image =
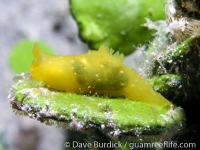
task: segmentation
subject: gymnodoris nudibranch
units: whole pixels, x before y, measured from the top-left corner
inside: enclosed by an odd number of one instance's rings
[[[173,104],[161,95],[153,90],[153,88],[140,76],[129,67],[122,64],[124,60],[124,56],[109,49],[103,46],[100,47],[98,51],[93,50],[89,50],[87,53],[74,56],[56,56],[42,53],[42,52],[37,44],[35,44],[33,49],[34,59],[30,69],[30,73],[33,78],[38,81],[43,81],[47,85],[54,89],[61,91],[65,91],[80,94],[92,94],[96,93],[99,95],[105,95],[111,97],[119,97],[124,96],[129,99],[138,101],[150,104],[150,105],[163,107],[168,106]]]

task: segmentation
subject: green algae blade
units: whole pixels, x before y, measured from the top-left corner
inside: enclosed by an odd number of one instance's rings
[[[49,54],[55,54],[54,50],[48,45],[41,41],[37,41],[26,39],[24,39],[15,44],[11,51],[9,55],[8,62],[11,69],[16,73],[20,73],[29,71],[30,66],[34,58],[32,54],[32,51],[29,50],[33,48],[34,43],[37,43],[42,47],[43,51]]]
[[[78,24],[79,29],[79,33],[82,39],[87,42],[92,49],[98,49],[100,45],[105,45],[112,48],[117,51],[126,55],[127,55],[134,51],[139,44],[143,44],[152,38],[152,31],[148,30],[148,28],[143,26],[146,22],[145,18],[148,18],[154,21],[158,20],[165,19],[164,7],[166,2],[163,0],[117,0],[119,1],[113,0],[104,1],[96,0],[70,0],[71,8],[71,12],[75,19]]]
[[[81,131],[87,130],[91,128],[97,128],[108,135],[117,137],[121,135],[126,134],[135,136],[146,135],[159,135],[171,130],[174,126],[177,129],[181,127],[183,116],[181,109],[178,107],[172,106],[171,108],[167,107],[168,108],[152,107],[151,105],[127,99],[121,98],[115,98],[101,97],[97,95],[80,95],[72,93],[63,92],[55,91],[45,86],[42,82],[38,82],[31,78],[30,74],[22,74],[14,77],[15,84],[11,87],[10,92],[9,99],[11,99],[11,103],[12,107],[17,114],[21,114],[29,116],[30,118],[34,118],[49,125],[56,125],[59,127],[66,128],[74,130]]]

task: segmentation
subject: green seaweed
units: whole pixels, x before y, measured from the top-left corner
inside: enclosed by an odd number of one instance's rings
[[[146,22],[144,18],[148,18],[154,21],[156,20],[160,20],[165,18],[164,10],[165,2],[164,0],[147,0],[149,1],[143,0],[117,0],[119,1],[111,0],[106,1],[94,0],[70,0],[71,7],[71,11],[75,19],[78,24],[79,29],[79,33],[83,40],[87,42],[92,49],[98,49],[100,45],[105,45],[123,54],[127,55],[134,51],[139,44],[143,44],[152,38],[152,33],[147,27],[141,26]]]
[[[45,53],[51,54],[55,54],[55,53],[52,48],[45,44],[44,42],[31,40],[25,39],[16,43],[12,49],[9,55],[8,61],[9,63],[10,68],[16,73],[28,72],[31,64],[34,58],[31,50],[33,47],[34,43],[38,43],[41,47]]]
[[[200,37],[198,37],[192,36],[187,39],[176,46],[175,47],[168,50],[157,58],[153,63],[151,67],[150,72],[151,76],[149,80],[156,90],[162,94],[167,98],[177,105],[182,106],[189,101],[198,102],[196,95],[198,95],[199,91],[200,81],[199,71],[200,63],[199,50],[200,52],[199,44],[200,46]]]
[[[45,86],[42,82],[38,82],[31,78],[30,74],[22,74],[15,78],[16,82],[11,88],[10,98],[12,101],[12,107],[17,110],[17,114],[20,111],[32,118],[35,118],[40,121],[50,125],[52,124],[56,125],[60,127],[71,129],[79,131],[85,131],[91,128],[97,128],[108,135],[117,137],[124,134],[128,134],[133,136],[152,135],[162,135],[167,131],[171,131],[172,126],[180,128],[182,121],[183,116],[182,112],[180,108],[175,106],[163,108],[159,107],[154,107],[148,104],[123,98],[115,98],[103,97],[96,95],[81,95],[72,93],[56,91],[49,88]]]

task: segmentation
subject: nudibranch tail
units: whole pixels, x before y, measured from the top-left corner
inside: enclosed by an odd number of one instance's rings
[[[33,53],[35,57],[30,69],[30,73],[33,78],[38,81],[43,81],[47,85],[56,90],[60,91],[64,91],[71,92],[79,94],[95,94],[113,97],[117,97],[124,96],[128,99],[142,102],[147,103],[153,106],[157,106],[161,107],[170,106],[171,102],[166,99],[160,94],[155,92],[151,86],[140,76],[129,67],[123,65],[124,56],[118,53],[114,53],[113,49],[109,50],[106,46],[101,46],[98,51],[92,50],[88,51],[86,54],[82,54],[74,56],[58,56],[43,54],[38,45],[34,44]]]
[[[33,49],[33,54],[35,58],[37,58],[42,55],[42,52],[38,44],[36,43],[35,42]]]

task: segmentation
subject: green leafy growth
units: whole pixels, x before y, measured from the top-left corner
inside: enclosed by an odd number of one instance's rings
[[[167,71],[168,73],[181,74],[185,71],[184,69],[178,72],[175,72],[175,68],[177,68],[177,66],[180,66],[187,62],[188,60],[185,59],[194,59],[195,57],[199,58],[195,55],[197,54],[198,56],[198,50],[199,38],[195,37],[190,37],[178,45],[174,48],[166,52],[162,57],[155,61],[152,71],[153,75],[164,74],[167,72],[162,69],[168,70]],[[197,63],[192,65],[199,65],[198,62],[191,61],[193,62],[190,63]],[[185,60],[186,60],[186,62],[182,61]],[[189,55],[188,53],[189,51]]]
[[[163,54],[158,57],[154,62],[151,69],[150,74],[152,74],[151,79],[149,80],[156,90],[166,97],[167,99],[172,100],[174,104],[181,106],[185,105],[187,103],[195,103],[199,105],[198,95],[199,91],[200,79],[199,73],[200,61],[200,56],[199,58],[200,53],[200,49],[199,44],[200,46],[200,37],[198,37],[192,36],[179,44],[173,48],[167,50],[163,52]]]
[[[92,49],[98,49],[100,45],[105,45],[112,48],[117,51],[126,55],[127,55],[134,51],[139,44],[143,44],[152,38],[152,33],[147,27],[141,26],[146,22],[144,18],[148,18],[154,21],[164,19],[165,17],[164,9],[165,5],[165,0],[147,0],[149,1],[143,0],[110,0],[104,1],[98,0],[71,0],[71,11],[74,17],[78,24],[79,28],[80,34],[83,40],[87,42]]]
[[[40,41],[36,41],[30,40],[25,39],[17,43],[12,49],[10,54],[9,55],[9,64],[12,70],[16,73],[28,72],[31,64],[34,58],[32,53],[32,49],[34,45],[34,43],[38,43],[40,46],[43,52],[50,54],[55,54],[52,48],[47,45],[44,43]]]
[[[94,127],[98,128],[103,132],[111,136],[118,136],[122,134],[130,134],[135,136],[144,135],[162,135],[167,131],[171,131],[172,127],[179,128],[182,121],[182,112],[180,108],[174,106],[170,108],[169,107],[163,108],[159,107],[155,107],[151,105],[127,99],[119,98],[113,98],[103,97],[91,95],[82,95],[71,93],[55,91],[45,86],[42,82],[38,82],[31,78],[29,74],[22,74],[14,78],[16,83],[11,87],[11,91],[10,96],[12,107],[16,110],[23,112],[23,114],[29,115],[31,118],[35,118],[40,121],[50,125],[55,124],[61,127],[82,131]]]

